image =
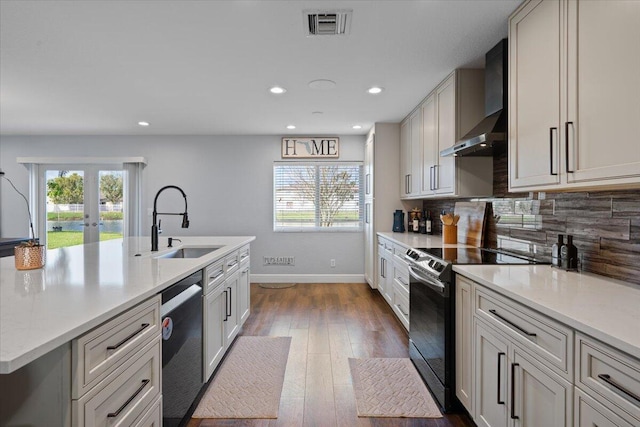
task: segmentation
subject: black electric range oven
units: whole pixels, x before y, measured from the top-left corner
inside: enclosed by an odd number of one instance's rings
[[[409,264],[410,282],[410,332],[409,349],[410,357],[444,413],[458,410],[455,394],[455,275],[451,268],[455,264],[486,264],[521,265],[547,263],[533,258],[505,253],[499,250],[470,247],[449,247],[445,248],[418,248],[408,250],[405,257]]]

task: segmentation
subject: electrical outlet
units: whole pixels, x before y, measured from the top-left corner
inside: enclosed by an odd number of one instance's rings
[[[331,259],[330,262],[330,266],[333,268],[337,267],[336,266],[336,261],[335,259]]]

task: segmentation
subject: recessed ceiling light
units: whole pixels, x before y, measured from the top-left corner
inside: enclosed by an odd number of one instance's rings
[[[287,125],[286,128],[292,130],[296,128],[296,126],[294,125]]]
[[[335,88],[336,86],[336,82],[326,79],[318,79],[310,82],[308,84],[309,87],[316,90],[330,90]]]
[[[276,86],[269,88],[269,91],[274,94],[282,94],[286,92],[286,89],[282,87]]]
[[[378,94],[382,92],[385,89],[381,87],[377,87],[375,86],[370,88],[366,91],[370,94]]]
[[[480,145],[481,147],[485,147],[488,145],[485,143],[481,143]]]
[[[362,126],[360,125],[353,125],[352,128],[357,130],[358,129],[362,129]]]
[[[144,127],[149,126],[149,122],[143,121],[139,121],[138,124],[139,126],[143,126]]]

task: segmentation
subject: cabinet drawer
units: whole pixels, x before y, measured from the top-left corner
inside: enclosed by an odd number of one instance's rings
[[[607,406],[603,405],[576,387],[575,390],[575,402],[574,413],[576,427],[633,427],[639,425],[639,421],[633,421],[628,414],[617,413],[611,410],[611,405]],[[622,414],[625,418],[621,417]]]
[[[593,391],[592,395],[603,397],[640,420],[640,360],[631,357],[602,343],[596,341],[581,334],[576,334],[576,384],[585,390]],[[600,403],[606,404],[606,400]]]
[[[400,266],[397,262],[394,262],[394,281],[393,279],[395,290],[409,300],[410,290],[408,267],[404,266],[405,265]]]
[[[160,377],[161,351],[160,337],[158,334],[155,339],[136,354],[99,384],[88,392],[80,399],[72,401],[73,418],[73,426],[78,427],[127,426],[132,425],[161,393]]]
[[[72,398],[77,399],[112,372],[148,341],[160,334],[160,296],[156,296],[116,317],[79,338],[72,341]]]
[[[249,260],[250,254],[250,247],[251,246],[247,245],[243,247],[238,251],[238,263],[242,263]]]
[[[549,363],[549,367],[554,369],[564,378],[571,381],[573,377],[573,330],[547,317],[540,313],[527,308],[521,304],[478,286],[475,298],[475,311],[477,316],[497,326],[508,334],[508,336],[518,342],[523,346]]]
[[[162,397],[160,396],[142,416],[142,418],[137,421],[134,427],[162,427]]]
[[[238,251],[236,251],[231,254],[227,255],[224,260],[224,264],[225,272],[228,275],[238,270],[239,266],[239,258]]]
[[[409,331],[409,298],[400,293],[394,289],[393,296],[392,308],[395,313],[405,328]]]
[[[405,264],[406,265],[408,265],[405,260],[405,255],[408,249],[408,248],[398,244],[394,244],[393,246],[393,250],[395,257],[396,260]]]
[[[206,294],[217,287],[219,284],[223,283],[225,275],[224,264],[224,259],[220,259],[206,267],[204,280],[205,284],[204,286],[203,293]]]

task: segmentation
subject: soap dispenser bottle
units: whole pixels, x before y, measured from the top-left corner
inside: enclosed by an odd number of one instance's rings
[[[552,266],[556,267],[560,267],[561,265],[561,254],[560,252],[562,247],[564,243],[563,238],[565,237],[561,234],[558,235],[558,241],[552,245],[552,252],[551,254],[552,258],[551,263],[552,261]]]

